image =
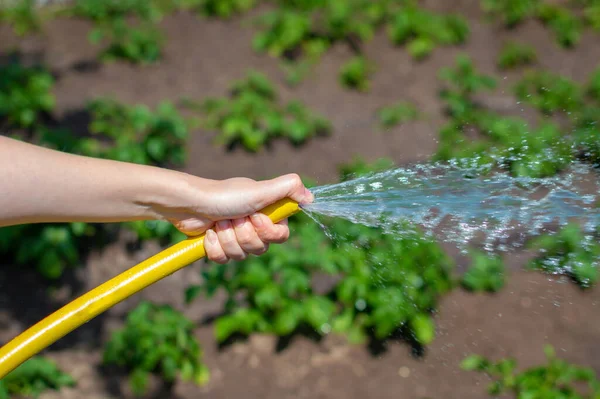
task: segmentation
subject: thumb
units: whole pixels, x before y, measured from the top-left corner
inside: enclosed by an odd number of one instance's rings
[[[289,198],[301,204],[306,204],[312,202],[314,198],[313,194],[305,187],[299,175],[295,174],[288,174],[273,179],[260,182],[261,186],[261,198],[257,201],[259,204],[261,209],[275,202],[284,198]]]

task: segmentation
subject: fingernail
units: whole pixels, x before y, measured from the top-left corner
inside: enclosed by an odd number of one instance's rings
[[[263,221],[261,215],[257,214],[254,214],[251,216],[253,224],[257,227],[261,227],[263,225]]]
[[[311,191],[307,188],[305,188],[304,191],[304,195],[305,201],[310,202],[311,202],[314,200],[314,196]]]
[[[216,233],[212,230],[208,229],[207,232],[206,236],[209,242],[209,243],[214,244],[217,242],[217,237]]]
[[[237,228],[239,228],[243,226],[246,220],[244,219],[234,219],[233,222],[233,226]]]
[[[219,222],[218,220],[216,224],[219,230],[224,230],[228,228],[229,228],[230,225],[228,221],[226,220],[220,220]]]

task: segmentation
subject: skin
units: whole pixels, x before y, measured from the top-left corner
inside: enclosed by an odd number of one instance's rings
[[[260,181],[244,178],[217,180],[206,179],[181,172],[155,167],[87,157],[61,152],[0,136],[0,226],[35,223],[80,222],[108,223],[141,220],[167,220],[190,237],[206,232],[205,246],[208,258],[219,263],[244,259],[250,254],[260,255],[267,251],[269,244],[285,242],[290,235],[286,220],[274,225],[269,218],[257,211],[283,198],[290,198],[301,204],[313,202],[313,196],[296,174],[285,175],[271,180]]]

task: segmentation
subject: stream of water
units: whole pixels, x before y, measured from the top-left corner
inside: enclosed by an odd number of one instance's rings
[[[449,164],[420,164],[372,174],[340,183],[312,188],[316,200],[303,208],[311,216],[319,215],[344,218],[353,222],[389,230],[399,222],[406,222],[439,239],[456,243],[461,249],[465,249],[476,238],[482,240],[485,249],[506,251],[522,245],[527,238],[549,231],[554,231],[572,221],[579,222],[587,234],[593,233],[600,224],[600,192],[599,188],[600,176],[596,170],[583,164],[573,164],[567,172],[548,178],[516,178],[501,172],[483,175],[480,170],[464,168]]]

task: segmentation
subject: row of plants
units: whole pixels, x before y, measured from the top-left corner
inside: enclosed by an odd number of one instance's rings
[[[495,397],[506,394],[511,394],[518,399],[543,399],[547,398],[566,399],[595,399],[600,398],[600,383],[593,369],[572,364],[556,356],[555,349],[547,344],[544,349],[547,359],[547,363],[528,368],[520,372],[516,372],[517,364],[515,358],[506,358],[494,362],[480,355],[472,355],[463,360],[461,366],[464,370],[484,373],[494,381],[488,387],[488,393]]]
[[[511,29],[529,19],[537,19],[553,32],[556,42],[561,46],[567,48],[575,46],[580,40],[586,25],[597,31],[600,31],[600,3],[596,0],[579,0],[562,4],[546,0],[481,0],[481,5],[491,18],[499,20]]]
[[[252,45],[255,50],[282,59],[282,65],[288,73],[288,81],[292,84],[298,83],[326,51],[335,43],[347,43],[357,55],[362,54],[361,45],[372,38],[379,28],[385,27],[392,42],[397,45],[406,45],[411,55],[417,59],[423,59],[438,46],[462,44],[469,34],[468,24],[461,16],[435,13],[419,6],[416,0],[375,0],[293,1],[281,0],[270,3],[270,9],[259,16],[254,23],[260,29],[253,39]],[[42,23],[54,15],[82,18],[91,21],[94,26],[89,34],[89,40],[96,44],[105,44],[99,57],[106,61],[120,59],[141,64],[156,63],[162,56],[165,38],[158,24],[165,16],[178,10],[196,10],[205,15],[226,18],[249,10],[258,4],[259,0],[158,0],[146,1],[136,0],[99,2],[94,0],[77,0],[69,4],[38,9],[33,0],[23,0],[7,6],[0,10],[0,19],[10,22],[19,35],[41,31]],[[348,76],[367,65],[360,55],[344,66],[340,73],[340,81],[351,88],[367,89],[365,84],[354,84]],[[361,71],[360,80],[366,80],[368,70]]]
[[[368,90],[368,78],[374,71],[372,63],[364,58],[361,45],[370,40],[379,29],[385,29],[391,42],[397,45],[406,45],[408,51],[417,60],[425,58],[438,46],[463,44],[467,39],[470,31],[466,20],[460,15],[435,13],[419,5],[418,0],[313,0],[299,1],[280,0],[265,2],[271,6],[254,20],[259,30],[252,43],[255,50],[281,59],[290,84],[297,84],[328,49],[336,43],[347,44],[357,55],[340,69],[340,82],[351,89]],[[41,8],[35,6],[35,0],[20,0],[0,9],[0,19],[12,24],[16,32],[21,35],[41,30],[42,22],[55,15],[83,18],[92,22],[94,26],[89,35],[89,40],[95,44],[106,43],[99,57],[104,60],[120,59],[143,64],[157,62],[162,56],[165,37],[157,24],[167,15],[179,10],[193,10],[209,17],[228,18],[248,11],[259,4],[260,0],[160,0],[144,1],[138,0],[97,2],[93,0],[77,0],[71,4]],[[600,6],[596,0],[580,0],[569,6],[558,5],[546,0],[481,0],[481,8],[493,19],[499,19],[508,27],[513,27],[530,18],[538,19],[555,33],[559,45],[571,47],[578,43],[586,25],[600,31]],[[513,53],[529,59],[531,53],[525,48],[513,48]],[[501,63],[511,62],[510,58]]]

